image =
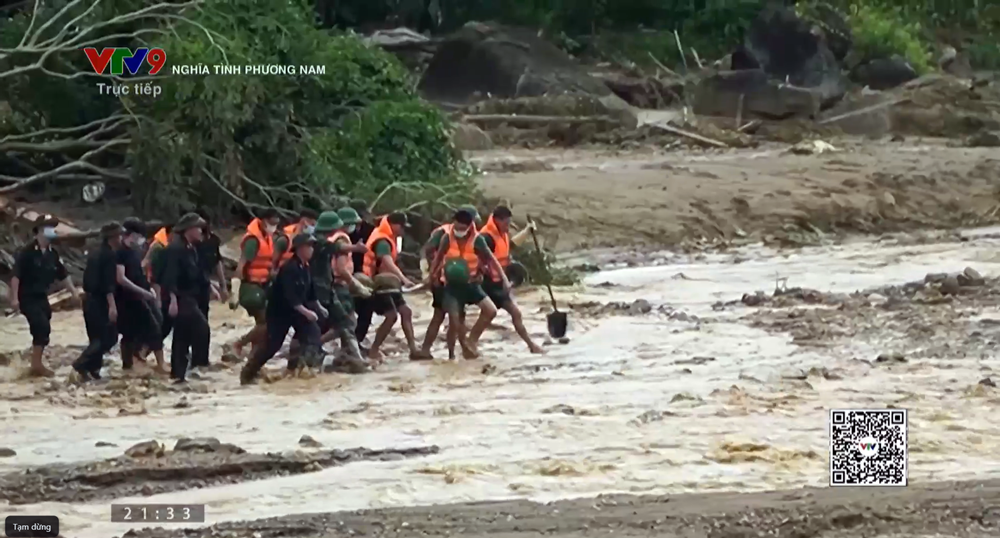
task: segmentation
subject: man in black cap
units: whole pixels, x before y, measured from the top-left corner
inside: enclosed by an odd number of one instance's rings
[[[293,238],[292,245],[294,256],[282,266],[271,288],[267,306],[267,336],[265,345],[256,349],[240,373],[241,384],[249,384],[253,382],[261,369],[281,348],[289,330],[293,328],[301,350],[299,357],[290,358],[288,367],[289,371],[296,371],[300,356],[307,366],[315,368],[323,364],[323,355],[319,320],[328,316],[328,312],[318,303],[309,265],[314,250],[315,240],[311,234],[300,233]]]
[[[104,357],[118,342],[117,322],[119,314],[115,297],[117,273],[117,250],[121,247],[122,225],[117,222],[111,222],[101,227],[101,244],[97,250],[91,251],[88,255],[83,278],[84,303],[83,307],[84,319],[89,343],[72,366],[83,380],[99,379]]]
[[[119,311],[118,328],[121,339],[120,347],[123,365],[123,369],[132,369],[133,359],[142,348],[155,354],[158,369],[165,372],[165,364],[163,350],[163,340],[158,312],[157,298],[142,268],[142,252],[146,237],[146,225],[137,218],[127,218],[123,224],[124,234],[122,238],[122,245],[117,253],[116,302]]]
[[[357,212],[361,220],[349,235],[352,244],[366,245],[375,227],[368,205],[364,200],[357,199],[350,202],[349,207]],[[369,331],[374,312],[372,303],[368,298],[355,301],[355,310],[357,318],[355,332],[356,337],[359,344],[363,343]],[[353,257],[353,266],[357,271],[364,267],[365,252],[354,252]]]
[[[51,309],[48,299],[48,292],[54,282],[59,281],[72,295],[75,302],[79,300],[78,294],[58,253],[52,248],[51,243],[56,237],[57,219],[41,216],[36,219],[33,226],[34,240],[23,247],[17,255],[10,287],[10,302],[14,311],[20,311],[26,318],[32,338],[32,345],[30,361],[30,375],[38,377],[52,377],[54,373],[43,365],[42,360],[44,349],[49,344],[51,329]]]
[[[171,376],[177,384],[185,381],[188,368],[188,352],[191,352],[191,364],[208,364],[210,329],[207,320],[198,305],[199,295],[206,285],[204,273],[199,266],[196,246],[201,240],[205,221],[195,213],[188,213],[181,217],[173,229],[174,235],[165,253],[163,276],[159,283],[161,290],[161,298],[167,306],[167,315],[174,320],[173,341],[171,353]]]

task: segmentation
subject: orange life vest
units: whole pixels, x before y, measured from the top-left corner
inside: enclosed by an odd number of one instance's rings
[[[283,266],[289,260],[294,256],[294,250],[292,247],[292,241],[296,235],[300,233],[302,229],[301,223],[296,223],[283,227],[283,233],[287,240],[287,246],[285,251],[281,255],[279,262],[279,267]]]
[[[502,268],[506,269],[510,263],[510,239],[509,234],[500,232],[498,227],[492,215],[491,215],[481,232],[488,235],[492,238],[494,245],[493,253]],[[490,271],[491,278],[496,282],[503,280],[495,273],[494,269]]]
[[[246,282],[258,284],[265,284],[269,280],[272,267],[274,251],[273,238],[264,230],[264,223],[259,219],[255,219],[247,226],[247,231],[240,244],[241,251],[246,241],[251,238],[256,239],[258,243],[258,251],[256,257],[252,260],[248,260],[244,269]]]
[[[448,249],[444,257],[445,262],[456,260],[464,260],[467,265],[470,278],[474,279],[478,279],[479,257],[475,250],[475,244],[478,234],[473,225],[469,227],[468,234],[463,238],[458,238],[455,234],[453,227],[448,230]],[[445,277],[443,274],[440,281],[445,283]]]
[[[336,264],[339,257],[346,257],[346,268],[348,275],[354,275],[354,265],[352,253],[348,252],[339,254],[333,258],[333,263]],[[337,242],[342,239],[346,240],[349,246],[351,244],[350,235],[345,231],[337,231],[328,236],[328,241],[332,244]],[[335,280],[344,283],[348,283],[349,279],[337,275],[335,270],[334,273]]]
[[[169,245],[169,234],[167,231],[166,226],[157,231],[153,238],[153,241],[149,248],[152,248],[157,245],[159,245],[165,248]],[[154,278],[153,269],[152,264],[149,264],[146,269],[146,274],[148,282],[152,285]]]
[[[397,258],[398,254],[396,242],[396,237],[393,233],[391,226],[387,219],[382,218],[375,230],[374,230],[366,243],[368,250],[364,256],[363,273],[370,277],[375,277],[378,261],[375,254],[374,245],[381,240],[385,240],[389,242],[391,250],[391,257],[394,262]]]

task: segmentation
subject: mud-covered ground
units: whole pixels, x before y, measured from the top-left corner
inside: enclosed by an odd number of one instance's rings
[[[899,538],[908,537],[969,538],[992,537],[1000,533],[1000,480],[942,483],[904,488],[832,488],[779,491],[757,494],[723,494],[664,496],[609,496],[544,504],[516,501],[302,515],[214,526],[196,530],[145,529],[128,533],[129,538],[237,538],[251,535],[257,538],[328,538],[352,536],[403,537],[416,536],[461,536],[465,538],[550,536],[562,538],[580,538],[597,536],[723,538],[788,537],[801,538]]]
[[[563,251],[612,246],[694,244],[703,239],[742,243],[766,240],[794,245],[811,243],[821,233],[870,233],[986,225],[997,221],[997,194],[1000,183],[1000,161],[995,148],[963,148],[951,140],[915,139],[900,141],[841,138],[827,140],[836,150],[812,155],[791,155],[791,144],[766,143],[755,149],[704,149],[650,148],[631,150],[495,150],[473,153],[471,159],[487,172],[480,183],[488,196],[511,203],[517,216],[532,215],[543,225],[546,244]]]

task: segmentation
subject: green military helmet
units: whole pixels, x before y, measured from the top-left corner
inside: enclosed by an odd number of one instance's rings
[[[320,234],[327,235],[342,228],[344,224],[337,212],[333,211],[325,211],[318,216],[315,228],[315,233]]]
[[[361,218],[359,214],[354,208],[349,207],[345,207],[338,210],[337,213],[344,225],[356,225],[361,222]]]
[[[452,284],[466,284],[470,282],[471,277],[469,267],[466,261],[461,259],[456,259],[447,261],[444,268],[444,274],[446,282]]]
[[[457,208],[459,211],[463,210],[472,213],[473,217],[476,222],[481,222],[481,218],[478,210],[475,205],[467,204],[468,205],[463,205]]]

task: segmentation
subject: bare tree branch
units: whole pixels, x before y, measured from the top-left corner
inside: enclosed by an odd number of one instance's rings
[[[126,173],[118,172],[97,166],[86,161],[114,147],[122,144],[122,140],[111,140],[100,147],[87,152],[77,159],[47,171],[24,178],[0,175],[0,181],[8,181],[14,184],[0,188],[0,194],[11,192],[42,181],[59,176],[65,172],[76,171],[81,169],[88,170],[109,179],[113,179],[125,181],[130,181],[130,176]]]

